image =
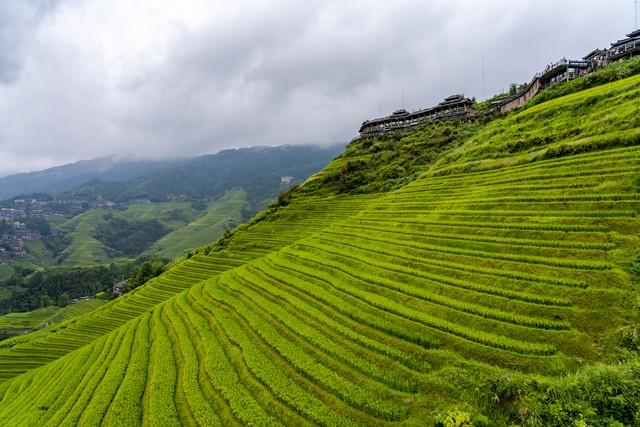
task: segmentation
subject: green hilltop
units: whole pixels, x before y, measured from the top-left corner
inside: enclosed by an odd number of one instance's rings
[[[640,423],[639,300],[640,194],[640,74],[554,98],[489,122],[427,124],[411,131],[355,141],[325,169],[283,195],[273,205],[220,239],[176,261],[165,274],[97,309],[36,332],[0,342],[0,422],[5,425],[452,425],[636,425]]]

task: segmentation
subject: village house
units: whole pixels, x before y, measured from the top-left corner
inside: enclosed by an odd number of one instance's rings
[[[128,281],[122,281],[113,285],[111,290],[113,295],[118,296],[118,297],[123,295],[128,283],[126,282]]]
[[[280,185],[290,185],[294,178],[293,176],[282,176],[280,180]]]

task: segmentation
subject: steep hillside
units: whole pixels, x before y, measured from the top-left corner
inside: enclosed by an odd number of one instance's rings
[[[482,425],[574,425],[575,420],[590,425],[637,422],[640,411],[637,356],[638,290],[630,267],[637,257],[640,238],[638,177],[640,173],[640,75],[552,100],[492,122],[448,131],[453,139],[441,144],[442,126],[429,126],[393,139],[398,145],[413,141],[418,155],[433,144],[430,154],[415,163],[388,154],[388,166],[403,163],[408,177],[385,187],[377,174],[378,152],[392,152],[388,139],[354,143],[343,156],[252,221],[186,259],[146,285],[89,314],[30,335],[5,341],[0,352],[0,419],[5,424],[46,425],[100,424],[109,425],[253,425],[427,425],[466,420]],[[356,169],[360,171],[357,182],[342,187]],[[321,181],[339,183],[329,189]],[[586,396],[581,390],[599,390]]]

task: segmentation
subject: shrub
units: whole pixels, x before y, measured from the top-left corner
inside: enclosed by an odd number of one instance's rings
[[[440,419],[436,421],[435,426],[438,427],[472,427],[475,425],[472,421],[472,417],[468,412],[460,411],[453,411],[448,413],[445,417]]]

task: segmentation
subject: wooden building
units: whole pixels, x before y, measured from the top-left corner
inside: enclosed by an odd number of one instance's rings
[[[587,74],[591,63],[586,60],[571,60],[563,59],[555,63],[548,65],[544,70],[536,74],[524,90],[512,97],[506,99],[500,103],[498,107],[502,113],[509,112],[522,107],[531,99],[541,91],[558,83],[568,81]]]
[[[411,112],[402,109],[394,111],[390,116],[364,121],[359,131],[361,137],[369,137],[392,131],[408,129],[424,123],[450,118],[465,118],[474,114],[471,100],[463,95],[459,94],[450,96],[436,106]]]
[[[609,50],[609,61],[615,61],[626,58],[636,55],[640,53],[640,29],[634,30],[634,32],[627,34],[627,38],[619,40],[616,42],[611,44],[611,48]]]

